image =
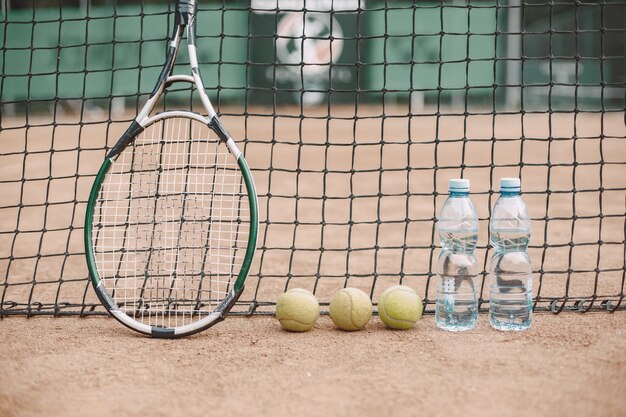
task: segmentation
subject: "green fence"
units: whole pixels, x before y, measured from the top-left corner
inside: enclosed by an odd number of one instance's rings
[[[171,33],[172,13],[164,6],[91,7],[88,18],[77,8],[21,10],[12,11],[8,14],[5,29],[0,35],[0,39],[5,49],[0,63],[4,76],[2,84],[2,102],[33,100],[72,99],[104,99],[114,96],[132,96],[151,92],[165,58],[166,38]],[[247,24],[248,11],[242,8],[238,10],[231,4],[232,10],[200,10],[198,14],[198,57],[206,88],[214,95],[219,91],[221,98],[234,98],[243,96],[246,82]],[[185,48],[181,48],[180,71],[188,71]]]
[[[333,0],[334,11],[258,10],[246,3],[210,3],[198,12],[198,56],[208,94],[223,101],[238,101],[246,98],[255,103],[320,103],[331,97],[338,102],[353,101],[358,90],[360,100],[379,100],[381,95],[405,101],[413,94],[424,102],[441,103],[457,100],[494,105],[505,103],[530,109],[593,109],[618,107],[623,103],[625,7],[604,5],[603,11],[595,4],[546,6],[543,17],[536,9],[497,5],[493,0],[472,1],[470,8],[466,3],[426,1],[362,2],[360,10],[339,10],[340,0]],[[77,8],[14,10],[7,15],[0,40],[3,45],[1,95],[3,103],[76,99],[134,98],[151,90],[162,65],[173,18],[168,5],[90,7],[89,18]],[[183,73],[186,53],[182,47],[178,71]],[[324,54],[332,57],[332,65],[316,65],[324,62]],[[179,92],[168,97],[188,97],[189,92]],[[321,61],[307,61],[313,51]],[[511,43],[518,43],[519,51],[512,52]],[[511,21],[509,13],[518,13]],[[510,35],[522,31],[525,36]],[[539,15],[528,19],[531,12]]]
[[[487,96],[491,98],[496,76],[496,10],[494,2],[472,2],[472,9],[456,3],[422,2],[416,4],[409,2],[394,2],[389,8],[382,2],[370,3],[366,16],[367,35],[363,42],[366,64],[364,72],[368,89],[406,97],[410,91],[423,95],[426,100],[447,99],[467,94],[473,97]]]
[[[624,58],[626,54],[626,46],[624,30],[626,26],[626,7],[620,2],[610,0],[602,7],[595,3],[581,4],[575,8],[566,4],[556,5],[551,8],[543,7],[544,15],[524,27],[527,33],[524,37],[523,48],[525,59],[523,64],[524,108],[545,110],[552,109],[572,111],[576,109],[598,111],[602,108],[617,109],[623,108],[625,75]],[[536,8],[535,13],[540,14],[542,8]]]

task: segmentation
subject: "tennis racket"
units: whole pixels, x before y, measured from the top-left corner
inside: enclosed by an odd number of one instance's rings
[[[107,155],[95,179],[88,201],[85,225],[86,258],[93,286],[102,304],[121,323],[138,332],[156,337],[174,338],[197,333],[224,319],[243,291],[255,250],[258,227],[258,204],[253,180],[246,161],[216,114],[203,86],[197,60],[195,42],[196,0],[177,0],[174,28],[165,63],[156,85],[139,114]],[[173,83],[188,83],[195,86],[207,115],[184,111],[167,111],[150,116],[162,93]],[[182,36],[187,38],[191,75],[172,75]]]

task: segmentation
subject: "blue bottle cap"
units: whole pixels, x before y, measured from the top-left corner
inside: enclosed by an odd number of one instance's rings
[[[469,192],[470,188],[470,181],[466,179],[450,179],[449,182],[449,192]]]
[[[519,178],[501,178],[500,181],[500,192],[519,192],[521,188],[521,183]]]

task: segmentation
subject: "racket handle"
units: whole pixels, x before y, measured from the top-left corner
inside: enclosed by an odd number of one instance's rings
[[[195,14],[196,8],[196,0],[176,0],[176,7],[175,24],[187,25],[189,22],[189,18]]]

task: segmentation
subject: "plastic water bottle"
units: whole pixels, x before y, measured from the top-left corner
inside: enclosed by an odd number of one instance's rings
[[[500,182],[500,196],[496,202],[492,214],[490,224],[490,239],[495,251],[491,259],[490,284],[490,323],[496,330],[512,330],[516,331],[528,329],[531,325],[532,319],[532,265],[527,253],[527,249],[530,237],[530,220],[526,206],[520,196],[520,178],[502,178]]]
[[[449,196],[441,210],[438,227],[439,236],[442,247],[442,251],[439,256],[437,269],[439,277],[437,288],[436,311],[436,325],[444,330],[455,331],[469,330],[475,327],[478,316],[477,278],[478,266],[474,253],[478,238],[478,218],[474,207],[469,197],[469,180],[463,179],[452,179],[449,183]]]

